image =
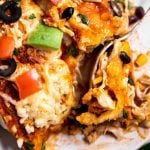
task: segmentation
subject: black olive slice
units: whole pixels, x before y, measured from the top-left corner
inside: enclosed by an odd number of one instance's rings
[[[137,7],[135,11],[135,15],[140,19],[142,19],[145,14],[145,12],[143,8],[144,7],[138,6],[140,7]]]
[[[132,15],[130,16],[129,17],[129,23],[130,25],[138,21],[139,19],[136,15]]]
[[[120,56],[120,58],[124,65],[125,64],[126,64],[130,63],[131,59],[130,58],[125,51],[121,51]]]
[[[15,60],[12,58],[13,59],[5,60],[1,60],[1,62],[0,60],[1,64],[0,67],[1,65],[0,72],[0,76],[7,77],[11,75],[16,69],[17,65]],[[6,65],[7,68],[5,68]],[[4,68],[5,69],[2,68],[3,66]]]
[[[22,14],[22,11],[20,6],[17,2],[13,1],[8,1],[4,2],[1,6],[0,4],[0,19],[6,23],[9,24],[9,23],[13,23],[17,21],[18,21]],[[8,10],[8,15],[7,13]]]
[[[64,19],[69,20],[72,16],[74,12],[74,8],[72,7],[67,7],[63,12],[61,18]]]
[[[122,17],[122,12],[120,6],[116,3],[118,2],[112,1],[110,1],[110,7],[114,15],[115,16]]]
[[[145,14],[145,12],[143,8],[143,7],[140,6],[136,8],[135,13],[134,15],[129,16],[129,24],[132,24],[138,21],[138,20],[143,18]]]

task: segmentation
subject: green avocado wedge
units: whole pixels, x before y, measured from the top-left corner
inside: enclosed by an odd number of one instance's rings
[[[35,31],[32,32],[29,36],[27,40],[27,44],[37,48],[49,50],[55,50],[60,49],[62,41],[63,36],[63,32],[57,28],[53,27],[50,27],[42,23],[40,23],[35,30]]]

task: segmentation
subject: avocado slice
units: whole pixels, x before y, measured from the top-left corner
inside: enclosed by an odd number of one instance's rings
[[[32,32],[29,36],[27,40],[27,44],[37,48],[42,48],[48,50],[46,49],[51,50],[56,50],[60,48],[61,46],[63,36],[63,32],[57,28],[53,27],[49,27],[46,25],[42,23],[40,23],[35,30],[35,31]]]

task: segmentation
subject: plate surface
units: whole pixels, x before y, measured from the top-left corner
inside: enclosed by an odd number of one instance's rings
[[[149,141],[150,141],[150,129],[146,129],[145,132],[146,137],[145,139],[141,139],[137,133],[136,131],[131,132],[126,134],[125,135],[126,138],[120,141],[116,141],[115,139],[108,136],[102,136],[94,143],[90,145],[87,144],[83,142],[82,135],[70,136],[65,135],[61,134],[57,137],[58,143],[57,141],[57,146],[56,150],[92,150],[90,149],[97,150],[137,150],[140,146]],[[146,17],[142,26],[139,27],[132,37],[128,38],[130,43],[132,48],[138,50],[146,51],[150,50],[150,12]],[[0,127],[0,150],[19,150],[17,147],[15,139],[6,131]],[[142,5],[145,9],[146,11],[150,6],[150,0],[134,0],[138,5]],[[54,146],[55,148],[55,143],[49,145],[54,145],[49,149],[51,150]],[[51,139],[50,137],[50,141],[51,143]]]

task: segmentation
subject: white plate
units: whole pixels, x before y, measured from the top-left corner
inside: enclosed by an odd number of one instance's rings
[[[86,144],[83,140],[83,136],[82,135],[70,136],[61,134],[57,137],[58,141],[57,143],[58,145],[57,150],[92,150],[90,149],[97,150],[137,150],[140,146],[149,141],[150,141],[150,130],[147,129],[145,132],[146,138],[144,139],[140,138],[136,131],[125,134],[125,136],[126,138],[120,141],[115,140],[115,139],[108,136],[102,136],[94,143],[90,145]],[[130,42],[133,49],[137,49],[145,51],[150,50],[150,13],[149,13],[146,18],[143,27],[142,25],[131,39],[130,37]],[[15,139],[6,131],[0,127],[0,150],[19,150],[17,147]],[[149,7],[150,9],[150,0],[134,0],[138,5],[142,5],[145,9],[146,11]],[[55,147],[53,144],[50,144],[54,146],[51,147]],[[51,140],[50,138],[50,142],[52,142]],[[141,34],[140,35],[140,36],[137,35]]]

